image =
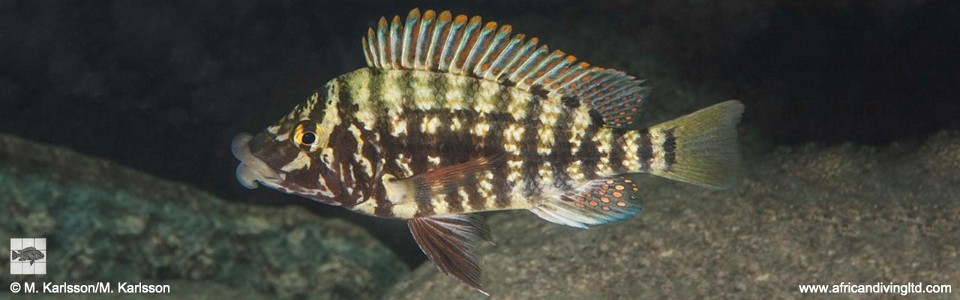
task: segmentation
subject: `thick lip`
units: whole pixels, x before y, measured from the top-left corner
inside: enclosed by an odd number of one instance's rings
[[[262,160],[251,153],[249,147],[249,143],[253,138],[252,134],[245,133],[241,133],[234,138],[231,146],[234,156],[241,161],[236,170],[236,176],[239,182],[245,187],[249,189],[254,189],[258,187],[258,182],[270,185],[269,184],[280,180],[280,176]]]

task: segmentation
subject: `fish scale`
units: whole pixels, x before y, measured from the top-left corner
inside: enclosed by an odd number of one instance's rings
[[[641,212],[642,189],[625,174],[645,173],[716,189],[730,188],[736,183],[740,160],[735,129],[744,107],[737,101],[727,101],[645,129],[635,129],[637,113],[647,98],[642,81],[619,71],[589,65],[564,52],[539,43],[538,38],[512,33],[512,26],[482,21],[482,17],[413,9],[402,22],[400,16],[381,20],[360,40],[367,67],[337,77],[312,94],[307,101],[257,135],[241,134],[232,141],[233,153],[241,161],[235,175],[246,188],[265,186],[373,216],[405,220],[420,248],[445,273],[484,293],[475,249],[478,241],[489,237],[482,221],[470,213],[501,210],[527,210],[547,221],[580,228],[625,220]]]

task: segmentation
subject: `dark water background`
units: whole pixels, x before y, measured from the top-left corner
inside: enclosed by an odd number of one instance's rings
[[[622,39],[622,45],[650,56],[688,84],[711,90],[719,96],[718,101],[735,98],[746,104],[745,123],[759,135],[777,145],[854,143],[880,145],[918,140],[944,129],[960,129],[960,1],[424,1],[28,1],[0,0],[0,132],[71,148],[82,153],[107,158],[154,175],[196,186],[229,200],[267,205],[298,205],[332,218],[345,218],[368,228],[413,266],[424,259],[401,222],[372,219],[269,190],[244,190],[232,176],[237,163],[229,152],[230,141],[236,133],[259,131],[332,77],[365,65],[359,45],[360,36],[382,15],[405,14],[412,7],[448,9],[514,25],[514,32],[524,32],[589,62],[609,59],[590,55],[597,46],[563,39],[564,33],[586,26]],[[517,24],[538,23],[534,32]]]

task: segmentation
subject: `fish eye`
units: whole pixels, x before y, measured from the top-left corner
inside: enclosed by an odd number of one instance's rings
[[[307,121],[301,121],[296,127],[292,133],[292,141],[301,149],[305,151],[314,151],[319,139],[318,133],[320,127],[315,123]]]
[[[301,136],[301,140],[300,143],[303,144],[309,145],[314,143],[316,138],[315,134],[312,132],[306,132]]]

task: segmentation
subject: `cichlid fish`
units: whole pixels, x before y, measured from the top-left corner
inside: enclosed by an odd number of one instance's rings
[[[16,250],[12,250],[12,256],[11,261],[16,260],[21,261],[25,261],[29,260],[31,265],[33,265],[35,261],[43,259],[45,256],[42,252],[34,247],[28,247],[18,251]]]
[[[404,219],[421,249],[441,271],[484,293],[475,248],[478,240],[490,238],[481,220],[469,213],[500,210],[528,210],[547,221],[580,228],[627,219],[641,211],[642,190],[624,174],[646,173],[716,189],[731,188],[737,180],[740,155],[735,132],[744,106],[736,101],[727,101],[646,129],[638,129],[636,115],[645,101],[647,89],[636,79],[619,71],[592,66],[558,50],[550,51],[535,38],[512,34],[512,26],[481,22],[481,18],[412,9],[404,22],[396,15],[390,23],[384,18],[361,39],[367,66],[329,81],[283,118],[256,135],[239,134],[231,146],[240,163],[235,176],[245,187],[256,188],[258,184],[373,216]]]

